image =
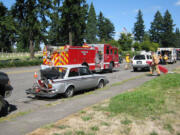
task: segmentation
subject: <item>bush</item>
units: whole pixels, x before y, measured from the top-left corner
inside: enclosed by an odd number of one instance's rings
[[[13,67],[29,66],[33,66],[42,64],[43,63],[42,60],[36,59],[32,59],[34,60],[12,60],[5,63],[4,62],[0,62],[0,68]]]

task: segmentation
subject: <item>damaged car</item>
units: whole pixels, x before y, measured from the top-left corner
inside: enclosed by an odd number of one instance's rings
[[[40,79],[36,79],[36,81],[31,89],[26,90],[27,95],[28,94],[31,94],[40,97],[52,97],[62,94],[66,97],[72,97],[75,92],[82,90],[90,89],[95,88],[101,88],[105,86],[109,81],[107,80],[106,76],[92,73],[87,66],[73,66],[66,65],[62,66],[56,66],[48,67],[44,69],[41,69],[40,72],[41,76]]]

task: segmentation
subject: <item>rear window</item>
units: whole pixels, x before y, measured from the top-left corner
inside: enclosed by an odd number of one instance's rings
[[[40,70],[41,75],[41,79],[52,79],[50,80],[57,79],[63,79],[67,70],[66,68],[58,67],[51,67],[53,68],[49,68],[42,70]]]
[[[145,60],[145,55],[136,55],[134,58],[134,60]]]

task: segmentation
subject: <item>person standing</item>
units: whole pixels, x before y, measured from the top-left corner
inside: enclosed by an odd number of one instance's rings
[[[151,53],[152,57],[151,69],[150,73],[152,76],[155,70],[156,70],[158,76],[160,76],[160,71],[158,66],[159,62],[159,59],[157,55],[153,52]]]
[[[126,63],[125,68],[126,70],[130,69],[130,62],[131,62],[130,58],[130,54],[128,53],[127,52],[125,59]]]

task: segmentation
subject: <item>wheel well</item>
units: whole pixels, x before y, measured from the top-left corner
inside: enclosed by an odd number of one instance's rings
[[[76,88],[72,85],[69,85],[66,89],[65,91],[67,91],[68,88],[72,87],[74,89]]]
[[[112,64],[114,68],[114,61],[111,61],[110,64],[112,63]]]
[[[104,83],[104,79],[100,79],[99,82],[99,83],[102,82]]]

